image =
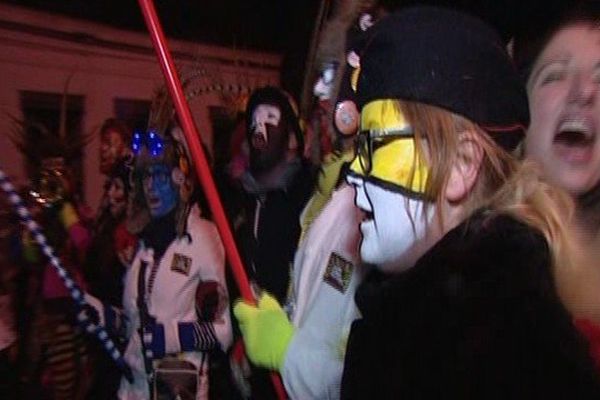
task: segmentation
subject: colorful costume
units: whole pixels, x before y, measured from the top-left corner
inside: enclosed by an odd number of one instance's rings
[[[32,178],[32,189],[28,194],[41,210],[37,218],[43,227],[50,244],[66,269],[80,287],[85,288],[81,269],[90,240],[90,233],[81,211],[84,206],[78,201],[75,162],[86,142],[86,137],[82,135],[66,135],[66,102],[63,102],[58,132],[53,132],[43,125],[30,121],[15,121],[17,128],[12,140],[27,159],[36,174]],[[28,331],[24,333],[27,343],[24,347],[32,358],[29,362],[38,368],[29,368],[25,375],[32,380],[40,380],[44,391],[52,392],[55,399],[74,399],[86,392],[87,381],[85,372],[88,367],[83,333],[75,322],[75,305],[67,288],[55,269],[48,262],[41,272],[41,277],[33,277],[40,282],[40,291],[32,294],[36,299],[32,301],[35,307],[33,321],[27,321]],[[23,259],[37,265],[42,258],[28,232],[23,234],[22,241]],[[24,388],[29,396],[35,383]]]
[[[138,289],[140,268],[145,262],[145,300],[149,313],[157,324],[162,325],[163,354],[176,354],[179,359],[188,361],[195,365],[200,372],[197,399],[208,399],[208,374],[209,352],[215,348],[225,349],[229,346],[231,339],[231,327],[225,294],[224,257],[223,248],[217,231],[213,224],[200,218],[197,210],[189,215],[187,226],[187,235],[176,239],[170,244],[161,258],[155,260],[152,249],[143,244],[127,273],[125,280],[124,303],[124,315],[128,318],[127,335],[129,342],[125,354],[126,361],[132,368],[135,378],[133,385],[123,379],[119,392],[119,399],[149,399],[149,377],[144,366],[143,347],[138,331],[141,327],[140,316],[137,302],[139,297]],[[220,290],[221,302],[214,320],[199,321],[196,311],[196,291],[203,282],[215,282]],[[184,331],[181,327],[194,325],[193,331]],[[183,335],[187,334],[196,337],[190,342],[191,338]],[[155,355],[158,361],[161,356]]]

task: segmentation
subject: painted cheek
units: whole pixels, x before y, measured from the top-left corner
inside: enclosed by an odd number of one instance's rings
[[[175,187],[169,182],[158,186],[155,193],[159,196],[161,205],[160,210],[162,216],[167,213],[173,209],[177,202],[177,193]]]

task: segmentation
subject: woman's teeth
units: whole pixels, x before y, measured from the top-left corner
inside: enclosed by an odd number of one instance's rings
[[[559,125],[559,128],[554,140],[563,144],[573,146],[582,145],[586,145],[592,142],[594,138],[594,130],[586,120],[566,120]]]

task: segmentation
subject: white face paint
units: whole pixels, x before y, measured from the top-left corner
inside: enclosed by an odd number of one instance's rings
[[[374,21],[372,15],[368,13],[363,13],[359,18],[359,24],[360,30],[364,32],[374,25]]]
[[[338,64],[335,62],[329,62],[324,64],[320,75],[313,89],[313,94],[317,97],[322,101],[330,99],[332,93],[336,70]]]
[[[375,265],[382,270],[393,272],[399,272],[411,268],[418,259],[424,254],[433,243],[428,244],[427,230],[431,223],[434,213],[434,206],[430,206],[427,217],[423,218],[423,201],[408,198],[400,193],[385,189],[356,175],[350,175],[347,179],[348,183],[354,186],[356,190],[356,206],[366,213],[366,217],[360,225],[362,240],[360,246],[360,254],[363,261]]]
[[[277,127],[281,119],[281,112],[278,106],[266,104],[260,104],[255,108],[253,113],[251,130],[257,142],[262,140],[263,142],[256,145],[255,147],[260,148],[266,147],[269,139],[267,133],[266,125],[268,124]]]

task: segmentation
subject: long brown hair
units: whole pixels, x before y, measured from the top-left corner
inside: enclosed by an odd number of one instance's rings
[[[532,163],[522,161],[496,144],[482,128],[465,118],[437,107],[420,103],[397,100],[396,104],[412,127],[415,135],[417,157],[425,160],[430,167],[425,189],[426,198],[435,199],[436,208],[441,209],[443,198],[442,194],[447,184],[452,166],[458,151],[459,137],[460,132],[470,132],[474,133],[483,153],[477,181],[464,204],[465,219],[477,209],[486,208],[495,213],[504,213],[512,216],[542,233],[547,240],[554,266],[559,267],[571,265],[573,249],[569,225],[574,212],[572,201],[566,193],[542,181],[536,167]],[[444,226],[443,217],[438,213],[440,226]],[[432,206],[426,203],[424,207]]]

